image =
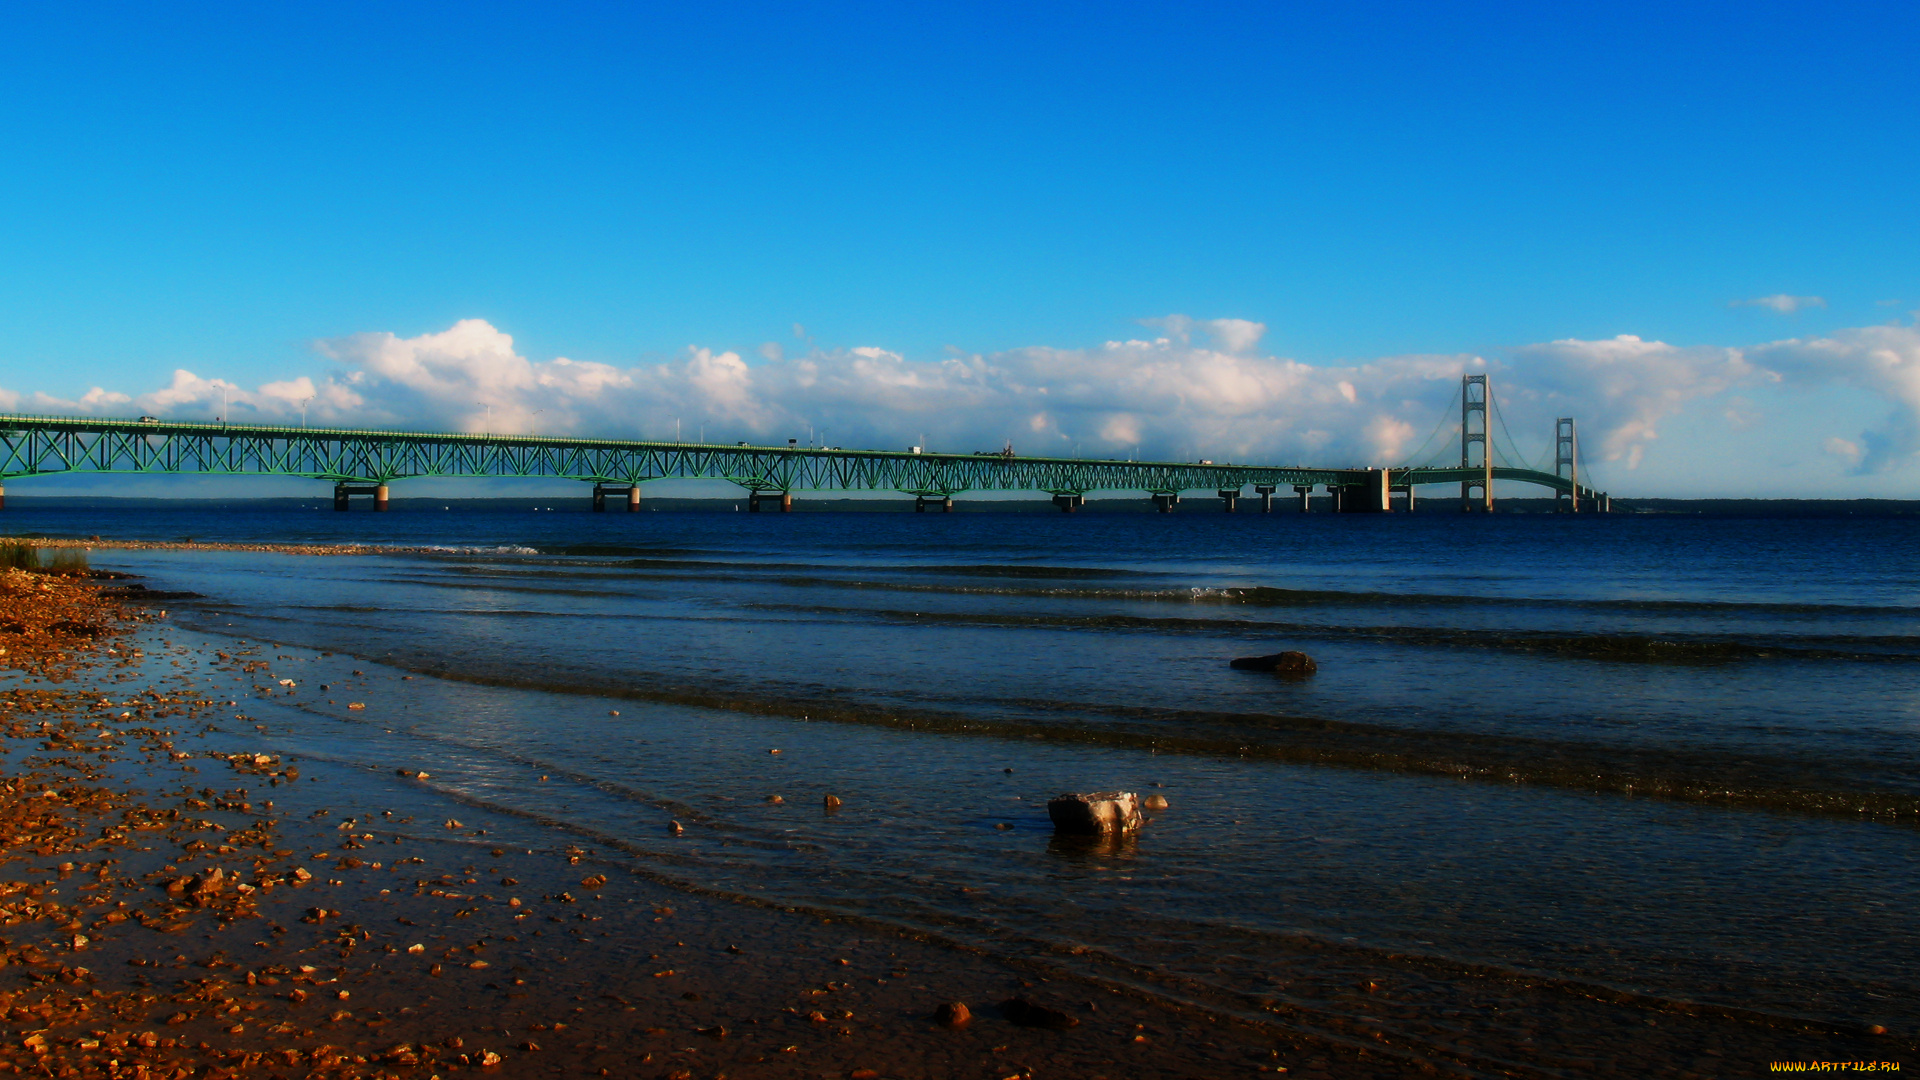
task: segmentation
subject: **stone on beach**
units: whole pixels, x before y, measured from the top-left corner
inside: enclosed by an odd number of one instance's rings
[[[945,1026],[958,1028],[970,1022],[972,1015],[967,1005],[956,1000],[941,1004],[935,1011],[933,1019]]]
[[[1305,653],[1291,650],[1269,655],[1235,658],[1230,665],[1233,669],[1269,672],[1281,675],[1307,675],[1317,671],[1317,663]]]
[[[1162,795],[1156,793],[1147,796],[1143,804],[1145,809],[1156,811],[1166,810],[1169,806],[1167,799]]]
[[[1049,801],[1048,811],[1057,833],[1094,836],[1128,832],[1139,828],[1142,822],[1138,806],[1138,796],[1131,792],[1104,792],[1084,794],[1067,793]]]

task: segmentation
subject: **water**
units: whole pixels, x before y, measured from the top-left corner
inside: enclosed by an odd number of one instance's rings
[[[263,553],[96,550],[93,565],[139,573],[150,588],[200,594],[167,602],[178,625],[273,643],[302,690],[249,704],[291,748],[388,774],[396,761],[432,773],[434,794],[498,816],[501,830],[584,834],[666,880],[771,904],[843,912],[1249,1014],[1275,1010],[1320,1026],[1363,1021],[1440,1045],[1467,1021],[1525,1032],[1545,1019],[1524,1002],[1494,1021],[1475,1011],[1520,979],[1842,1025],[1920,1022],[1920,940],[1908,915],[1920,900],[1920,572],[1909,557],[1916,526],[1896,519],[1793,521],[1643,517],[1034,514],[432,513],[7,511],[8,531],[163,539],[381,542],[439,550],[333,559]],[[1160,790],[1173,805],[1126,845],[1090,848],[1052,838],[1044,801],[1061,790]],[[1314,654],[1319,675],[1293,682],[1226,668],[1231,657],[1287,648]],[[1392,984],[1392,1000],[1353,995],[1356,980]]]

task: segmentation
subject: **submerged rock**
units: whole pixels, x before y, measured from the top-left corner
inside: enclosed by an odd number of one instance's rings
[[[1317,665],[1313,659],[1303,652],[1293,651],[1285,651],[1264,656],[1243,657],[1232,660],[1230,666],[1235,669],[1270,672],[1282,675],[1308,675],[1317,671]]]
[[[1160,811],[1168,809],[1169,805],[1168,800],[1162,795],[1156,793],[1148,796],[1145,801],[1144,806],[1146,810]]]
[[[1048,811],[1057,833],[1094,836],[1128,832],[1139,828],[1142,822],[1138,805],[1138,796],[1131,792],[1105,792],[1084,794],[1067,793],[1049,801]]]
[[[1016,1026],[1063,1030],[1078,1026],[1079,1020],[1061,1010],[1038,1004],[1024,997],[1016,997],[1000,1003],[999,1010],[1003,1017]]]

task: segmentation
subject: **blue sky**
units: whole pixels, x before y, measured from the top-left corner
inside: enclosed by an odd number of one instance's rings
[[[358,387],[317,407],[435,426],[467,426],[463,408],[513,394],[465,368],[453,390],[368,366],[366,334],[438,344],[479,320],[536,374],[558,358],[708,386],[670,406],[740,437],[833,425],[850,437],[905,438],[861,409],[899,410],[902,398],[808,399],[796,362],[866,379],[856,349],[885,353],[881,382],[899,389],[969,357],[1044,382],[1055,366],[1106,382],[1156,366],[1140,385],[1181,397],[1181,378],[1217,383],[1196,409],[1159,415],[1136,400],[1038,407],[1004,387],[946,430],[957,443],[1020,435],[1107,451],[1133,438],[1168,453],[1337,452],[1348,459],[1400,449],[1381,419],[1429,427],[1457,370],[1407,391],[1410,356],[1487,365],[1531,393],[1539,416],[1612,385],[1590,424],[1645,494],[1920,494],[1920,14],[1910,4],[14,5],[0,24],[0,404],[26,412],[185,408],[206,396],[173,374],[228,381],[255,396],[244,407],[283,416],[279,381]],[[737,356],[760,411],[712,398],[699,356]],[[1263,386],[1286,433],[1260,432],[1231,401],[1235,377]],[[553,426],[614,424],[576,395],[527,414]],[[1604,345],[1624,334],[1661,345],[1627,367]],[[1314,393],[1352,383],[1348,415],[1310,409]],[[1266,328],[1249,342],[1206,321],[1243,320]],[[1105,352],[1105,342],[1165,341],[1171,351]]]

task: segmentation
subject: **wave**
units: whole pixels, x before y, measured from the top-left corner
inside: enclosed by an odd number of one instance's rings
[[[749,577],[780,585],[999,597],[1305,608],[1356,607],[1393,609],[1415,607],[1557,608],[1600,612],[1913,617],[1920,614],[1920,605],[1822,603],[1799,601],[1633,597],[1524,596],[1410,591],[1305,589],[1250,585],[1178,585],[1126,588],[1067,585],[1052,587],[979,585],[908,580],[928,576],[1076,581],[1167,578],[1165,573],[1126,569],[1038,564],[867,565],[843,572],[833,565],[814,562],[761,560],[753,558],[668,558],[696,553],[682,549],[641,549],[610,545],[575,545],[555,550],[504,544],[493,548],[420,548],[443,554],[514,554],[547,558],[517,560],[501,566],[521,570],[544,566],[593,574],[622,569],[659,572],[710,571],[730,582]],[[615,561],[579,561],[582,556],[637,555]]]
[[[1746,809],[1843,816],[1908,826],[1920,825],[1920,795],[1896,763],[1773,755],[1744,748],[1723,751],[1681,746],[1641,747],[1527,736],[1400,727],[1300,716],[1040,699],[1011,699],[982,703],[999,707],[969,712],[949,706],[944,697],[916,700],[904,693],[890,703],[821,689],[689,681],[685,675],[546,666],[538,675],[509,671],[477,672],[426,652],[363,658],[456,682],[578,696],[591,695],[814,722],[858,724],[928,734],[1047,741],[1173,753],[1236,757],[1694,803]]]
[[[1920,662],[1920,637],[1888,635],[1661,635],[1605,634],[1570,631],[1390,626],[1347,626],[1318,623],[1183,618],[1168,616],[1091,615],[1086,616],[971,612],[927,612],[820,605],[749,603],[743,609],[874,618],[909,623],[1195,634],[1240,639],[1261,635],[1297,640],[1346,641],[1507,651],[1632,663],[1698,665],[1764,659]]]

